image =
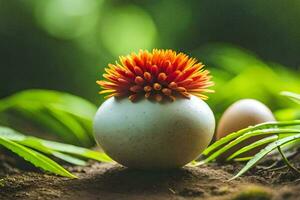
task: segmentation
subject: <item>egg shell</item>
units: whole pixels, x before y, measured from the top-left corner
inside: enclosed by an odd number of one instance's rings
[[[208,145],[213,137],[215,126],[215,121],[213,113],[209,107],[204,101],[192,95],[190,99],[183,98],[179,98],[172,102],[166,102],[160,103],[142,99],[134,103],[126,98],[120,99],[110,98],[101,105],[96,114],[94,122],[94,126],[95,138],[103,149],[112,159],[125,166],[140,169],[162,169],[177,168],[182,166],[197,158]]]
[[[231,133],[248,127],[254,125],[259,124],[265,122],[275,121],[274,115],[268,107],[259,101],[252,99],[243,99],[236,102],[229,107],[224,113],[220,119],[218,125],[216,135],[217,140]],[[235,147],[230,149],[226,152],[222,154],[220,158],[223,159],[227,157],[233,153],[237,150],[266,136],[256,136],[258,137],[253,137],[241,143]],[[265,146],[261,146],[241,155],[244,156],[252,156],[256,154],[260,149]]]

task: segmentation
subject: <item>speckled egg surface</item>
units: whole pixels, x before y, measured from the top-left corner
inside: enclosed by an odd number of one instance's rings
[[[210,108],[204,101],[192,95],[190,99],[180,98],[173,102],[154,102],[146,99],[142,99],[137,102],[132,102],[126,98],[120,99],[110,98],[101,105],[95,116],[94,125],[95,136],[100,145],[109,156],[119,163],[128,167],[142,169],[164,169],[181,167],[198,157],[201,153],[209,144],[214,134],[215,122],[214,116]]]

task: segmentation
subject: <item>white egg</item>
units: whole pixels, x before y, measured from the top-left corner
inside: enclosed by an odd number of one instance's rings
[[[217,139],[221,139],[220,138],[225,136],[230,133],[234,132],[252,125],[254,125],[265,122],[270,121],[275,121],[275,119],[270,109],[262,103],[254,99],[243,99],[238,101],[233,104],[225,111],[220,120],[218,125],[217,132]]]
[[[198,157],[201,153],[208,145],[213,137],[215,126],[215,121],[213,113],[209,107],[204,101],[192,95],[190,99],[179,98],[172,102],[168,102],[160,103],[142,99],[134,103],[126,98],[120,99],[110,98],[101,105],[95,116],[94,125],[95,136],[98,142],[103,149],[112,159],[125,166],[140,169],[164,169],[181,167]]]
[[[217,130],[216,135],[216,139],[219,139],[233,132],[240,130],[249,126],[255,125],[263,122],[276,121],[270,109],[265,105],[259,101],[252,99],[243,99],[238,101],[233,104],[226,110],[222,116],[219,121]],[[251,138],[245,141],[236,147],[229,150],[223,157],[230,155],[238,149],[260,139],[265,136]],[[256,148],[243,156],[251,156],[258,152],[261,148]]]

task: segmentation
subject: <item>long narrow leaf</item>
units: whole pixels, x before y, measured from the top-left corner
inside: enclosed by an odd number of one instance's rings
[[[0,126],[0,136],[10,140],[34,149],[46,154],[49,154],[63,160],[72,164],[79,165],[84,165],[87,163],[83,160],[79,159],[72,156],[61,153],[46,147],[42,145],[40,139],[34,137],[28,136],[26,136],[12,129],[5,127]]]
[[[85,166],[87,162],[83,160],[77,158],[73,156],[59,152],[53,151],[52,150],[51,155],[52,155],[60,159],[72,164],[76,165]]]
[[[99,152],[90,150],[85,148],[78,147],[73,145],[59,143],[57,142],[42,140],[42,143],[44,146],[54,150],[66,153],[68,153],[84,157],[99,161],[104,162],[113,162],[113,161],[108,155],[103,152]]]
[[[300,171],[289,162],[287,158],[284,154],[280,146],[277,147],[277,148],[279,152],[282,157],[283,160],[287,166],[295,172],[299,174],[300,174]]]
[[[76,176],[72,174],[65,169],[60,165],[54,161],[47,157],[33,150],[23,146],[15,142],[9,140],[1,136],[0,137],[0,144],[18,155],[34,165],[45,170],[59,175],[71,178],[76,178]]]
[[[278,138],[278,136],[276,135],[272,135],[274,136],[267,137],[252,143],[242,148],[235,152],[230,156],[226,159],[227,161],[231,160],[236,157],[248,151],[260,146],[276,141]]]
[[[42,144],[42,140],[38,138],[29,136],[27,136],[21,140],[15,141],[18,142],[18,143],[31,148],[39,151],[40,152],[51,155],[72,164],[79,165],[85,165],[86,163],[85,161],[77,158],[73,156],[62,153],[47,147]]]
[[[235,158],[234,161],[241,162],[247,161],[252,159],[253,157],[254,156],[249,156],[249,157]]]
[[[285,92],[281,92],[280,94],[287,97],[297,103],[300,104],[300,94],[297,94],[292,92],[284,91]]]
[[[78,121],[69,114],[64,112],[59,111],[51,107],[49,107],[47,108],[50,114],[67,128],[70,130],[78,142],[84,146],[88,146],[90,143],[90,139],[91,138],[87,137],[87,134],[85,130]]]
[[[13,111],[17,110],[21,117],[28,119],[51,133],[58,134],[63,140],[73,144],[89,147],[95,144],[95,142],[92,133],[92,121],[97,109],[95,105],[79,97],[70,94],[48,90],[26,90],[0,100],[0,112],[3,114],[5,110]]]
[[[73,144],[78,144],[78,141],[76,137],[71,131],[60,122],[48,113],[47,110],[40,108],[36,108],[26,105],[19,105],[14,107],[14,108],[18,115],[38,125],[38,126],[52,134],[55,134],[60,138]]]
[[[275,149],[279,146],[286,144],[294,140],[300,140],[300,134],[295,135],[291,136],[284,138],[283,138],[274,142],[270,144],[266,147],[263,149],[250,160],[235,176],[230,179],[231,180],[232,180],[240,176],[250,169],[252,167],[265,156],[269,153]]]
[[[206,155],[208,155],[218,149],[222,146],[226,144],[244,134],[248,132],[258,130],[260,129],[286,127],[291,126],[300,125],[300,120],[292,120],[294,121],[276,122],[268,122],[249,127],[236,132],[234,132],[222,138],[211,145],[201,154]]]
[[[55,142],[37,138],[36,137],[26,136],[12,129],[5,127],[0,126],[0,136],[2,136],[6,138],[14,141],[24,145],[35,149],[40,151],[44,153],[53,154],[51,155],[57,156],[56,152],[66,153],[71,154],[85,158],[91,159],[103,162],[112,162],[112,159],[108,157],[105,153],[101,152],[93,151],[85,148],[79,147],[72,145]],[[62,156],[61,158],[62,160],[64,156]],[[70,161],[68,160],[64,160],[68,162]]]
[[[280,134],[299,133],[300,133],[300,130],[298,129],[285,129],[271,128],[269,129],[265,129],[252,131],[245,133],[246,134],[240,136],[225,146],[213,153],[208,157],[204,160],[198,163],[200,164],[197,165],[200,165],[208,162],[215,159],[216,158],[234,146],[247,139],[254,136],[263,135]]]
[[[49,104],[54,105],[65,111],[82,117],[91,118],[93,117],[97,109],[96,106],[84,99],[77,96],[66,93],[51,90],[47,90],[31,89],[32,90],[27,90],[19,92],[0,101],[0,105],[7,105],[6,108],[11,107],[17,104],[23,103],[40,104],[40,103],[45,104]]]

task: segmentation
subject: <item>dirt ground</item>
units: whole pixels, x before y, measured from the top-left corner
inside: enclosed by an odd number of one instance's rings
[[[232,181],[227,181],[243,166],[240,164],[220,164],[214,163],[198,167],[185,167],[181,169],[170,171],[163,171],[155,172],[130,170],[117,164],[98,163],[91,160],[87,166],[66,167],[80,178],[76,179],[70,179],[44,173],[28,164],[18,158],[1,154],[0,159],[0,199],[10,200],[11,199],[46,199],[85,200],[91,199],[112,200],[160,200],[164,199],[171,200],[197,199],[214,200],[224,199],[247,200],[256,200],[280,199],[285,200],[300,199],[300,177],[274,158],[270,157],[261,164],[248,172],[242,177]],[[291,159],[295,166],[299,167],[300,163],[300,154],[295,155]]]

